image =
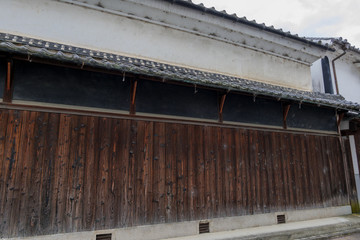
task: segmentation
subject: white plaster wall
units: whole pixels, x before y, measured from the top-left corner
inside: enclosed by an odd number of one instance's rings
[[[356,67],[351,59],[343,58],[345,59],[340,59],[335,62],[336,66],[336,70],[339,88],[339,93],[347,99],[347,100],[355,102],[360,103],[360,69]]]
[[[353,64],[358,58],[354,57],[354,54],[347,54],[340,58],[335,61],[336,74],[339,90],[339,94],[343,96],[346,100],[354,102],[360,103],[360,69]],[[311,72],[313,88],[313,91],[324,92],[324,86],[322,70],[321,59],[313,63],[311,67]],[[337,52],[333,53],[329,53],[328,57],[329,57],[330,68],[333,85],[334,92],[336,95],[336,89],[334,73],[332,64],[332,60],[339,56],[342,52]]]
[[[6,32],[68,44],[114,53],[133,56],[201,69],[208,71],[217,72],[263,82],[305,90],[312,90],[311,76],[309,66],[279,57],[269,55],[213,39],[147,22],[107,13],[56,1],[46,0],[0,0],[1,9],[6,9],[0,16],[0,31]]]

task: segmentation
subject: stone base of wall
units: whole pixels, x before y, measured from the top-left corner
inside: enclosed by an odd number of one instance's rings
[[[346,215],[351,214],[351,206],[343,206],[339,207],[334,207],[317,209],[290,211],[280,212],[243,216],[237,217],[219,218],[197,221],[193,221],[177,223],[151,225],[128,228],[104,230],[98,231],[72,233],[40,236],[25,238],[13,238],[9,240],[19,239],[30,240],[76,240],[80,239],[95,240],[97,235],[102,234],[111,234],[113,240],[154,240],[175,237],[187,236],[199,234],[199,224],[201,223],[208,222],[210,232],[217,232],[261,226],[273,225],[278,223],[278,215],[285,215],[285,222],[292,222]]]

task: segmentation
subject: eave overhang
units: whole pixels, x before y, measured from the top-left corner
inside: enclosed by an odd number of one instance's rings
[[[126,73],[130,73],[154,77],[165,80],[178,81],[201,86],[205,86],[214,88],[251,94],[255,96],[266,96],[282,100],[286,100],[295,101],[301,103],[307,103],[339,109],[360,112],[360,104],[347,101],[341,96],[329,94],[303,91],[269,84],[221,74],[197,70],[189,68],[162,63],[149,60],[124,56],[87,49],[43,40],[30,38],[4,33],[0,33],[0,51],[13,54],[27,55],[30,61],[32,57],[48,59],[69,63],[81,66],[87,66]]]

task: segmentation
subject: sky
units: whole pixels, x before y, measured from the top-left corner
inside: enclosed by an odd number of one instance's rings
[[[240,17],[245,17],[249,20],[256,20],[257,23],[265,23],[267,27],[273,25],[276,29],[281,28],[285,31],[289,31],[293,34],[298,34],[299,36],[314,37],[341,37],[348,40],[350,44],[360,48],[360,0],[245,0],[192,0],[197,4],[202,3],[207,7],[214,7],[220,11],[225,10],[230,14],[236,13]]]

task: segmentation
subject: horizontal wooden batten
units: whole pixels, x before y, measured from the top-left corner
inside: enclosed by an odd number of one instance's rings
[[[0,237],[32,236],[50,234],[110,229],[162,223],[169,223],[293,210],[343,206],[349,204],[344,165],[338,136],[296,133],[215,125],[159,121],[146,119],[109,117],[10,109],[1,108],[0,113],[0,220]]]
[[[0,102],[0,108],[7,109],[19,110],[34,111],[54,113],[60,113],[90,116],[105,117],[109,117],[123,119],[131,119],[156,121],[199,125],[218,126],[236,128],[244,128],[249,129],[280,132],[295,133],[303,134],[308,133],[318,135],[324,135],[339,136],[339,133],[334,131],[328,131],[307,129],[289,128],[289,127],[285,129],[281,127],[257,124],[250,124],[239,122],[224,121],[220,122],[212,120],[181,117],[167,115],[151,114],[144,113],[130,114],[129,112],[117,110],[107,110],[95,108],[54,104],[36,102],[20,101],[16,100],[11,103]]]

